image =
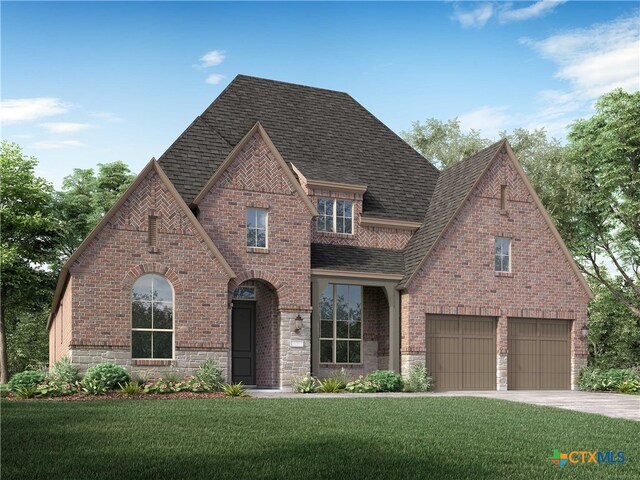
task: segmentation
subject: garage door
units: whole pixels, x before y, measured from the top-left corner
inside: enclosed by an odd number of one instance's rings
[[[428,315],[426,322],[426,365],[429,372],[434,377],[434,385],[437,390],[496,390],[496,319],[491,317],[439,315]]]
[[[532,319],[510,319],[508,321],[508,389],[570,389],[570,321],[564,320]]]

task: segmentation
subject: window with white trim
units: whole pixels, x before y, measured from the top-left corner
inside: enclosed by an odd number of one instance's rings
[[[357,364],[361,363],[362,335],[362,286],[350,285],[328,284],[321,296],[320,303],[320,363],[352,363]]]
[[[510,250],[511,242],[510,238],[502,237],[495,237],[495,272],[510,272]]]
[[[132,291],[132,322],[131,353],[133,359],[173,359],[173,337],[174,333],[173,310],[173,289],[169,281],[162,276],[155,274],[142,275],[134,284]]]
[[[336,200],[328,198],[318,198],[318,212],[317,229],[321,232],[329,232],[351,234],[353,233],[353,202],[349,200]]]
[[[247,208],[246,215],[247,228],[246,233],[247,247],[267,248],[267,210],[260,208]]]

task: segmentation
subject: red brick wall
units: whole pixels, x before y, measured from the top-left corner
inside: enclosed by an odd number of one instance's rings
[[[174,321],[176,350],[185,349],[202,350],[225,349],[229,346],[227,299],[226,294],[228,279],[218,260],[214,257],[156,173],[152,170],[71,268],[73,300],[73,331],[71,343],[75,347],[130,347],[131,323],[131,286],[140,275],[151,272],[164,274],[172,284],[175,292]],[[157,253],[150,253],[148,243],[148,215],[156,215],[158,219]]]
[[[255,281],[256,301],[256,382],[258,387],[274,387],[278,386],[279,346],[279,326],[277,298],[275,290],[265,283],[260,281]]]
[[[260,135],[256,132],[234,161],[200,203],[199,220],[227,261],[238,275],[237,283],[254,278],[266,280],[277,289],[279,308],[290,310],[310,310],[310,229],[312,217],[302,200],[287,179],[283,170]],[[268,212],[268,249],[263,251],[246,247],[246,211],[248,207],[266,208]]]
[[[586,355],[586,344],[579,332],[586,319],[588,297],[554,237],[513,166],[503,152],[484,177],[445,235],[438,243],[402,298],[401,351],[407,353],[425,352],[425,313],[432,313],[544,318],[575,319],[573,340],[575,355]],[[496,236],[511,237],[511,274],[494,273],[494,241]],[[500,211],[500,187],[507,184],[507,204],[505,213]],[[506,349],[506,335],[503,341]]]
[[[317,232],[317,226],[313,221],[311,241],[315,243],[345,245],[374,248],[394,249],[399,250],[404,248],[412,235],[412,231],[397,229],[373,227],[365,227],[360,225],[360,218],[362,214],[362,195],[358,194],[342,192],[337,192],[315,189],[307,189],[313,204],[317,206],[318,198],[348,199],[353,201],[353,234],[344,234],[328,232]]]
[[[70,279],[66,290],[60,301],[60,305],[56,314],[52,321],[49,331],[49,361],[52,363],[68,355],[72,337],[72,324],[71,320],[72,316],[72,287],[73,279]]]
[[[378,356],[388,356],[389,352],[389,308],[383,288],[379,287],[373,287],[363,286],[363,337],[365,341],[373,340],[378,342]]]

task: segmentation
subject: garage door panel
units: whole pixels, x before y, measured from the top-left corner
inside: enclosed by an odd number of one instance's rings
[[[427,353],[426,358],[427,367],[435,382],[435,388],[441,390],[466,390],[495,389],[496,382],[495,373],[496,362],[495,345],[495,330],[496,322],[495,318],[463,316],[437,315],[431,315],[427,317],[426,336]]]
[[[570,321],[562,320],[532,319],[508,319],[508,389],[568,389],[570,385]]]

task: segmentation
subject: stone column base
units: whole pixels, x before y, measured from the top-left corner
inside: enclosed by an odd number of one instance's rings
[[[508,368],[508,359],[507,355],[497,355],[496,374],[496,390],[503,391],[508,389],[508,380],[507,376]]]
[[[580,390],[579,385],[579,376],[581,369],[587,366],[587,356],[580,356],[574,355],[571,359],[571,390]]]
[[[420,363],[425,364],[425,353],[414,353],[409,354],[401,353],[401,374],[403,377],[407,377],[409,373],[410,368],[416,364]]]
[[[279,377],[280,387],[286,387],[292,385],[292,378],[306,375],[310,373],[311,369],[311,312],[298,312],[282,311],[280,314],[280,351],[279,353],[280,373]],[[296,317],[299,315],[302,319],[302,327],[300,331],[295,331],[296,325]]]

